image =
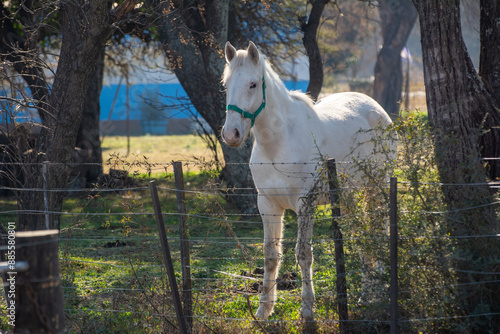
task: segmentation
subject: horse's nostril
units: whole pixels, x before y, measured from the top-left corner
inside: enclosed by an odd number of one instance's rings
[[[235,139],[239,139],[240,135],[239,131],[237,130],[239,129],[235,129],[235,134],[234,135]]]

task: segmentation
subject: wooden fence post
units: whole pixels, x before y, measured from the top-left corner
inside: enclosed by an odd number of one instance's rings
[[[165,229],[162,213],[155,181],[153,179],[150,183],[150,188],[158,230],[165,264],[173,298],[174,306],[181,333],[185,334],[189,333],[189,331],[182,312],[182,305],[178,290],[177,284],[168,242]]]
[[[10,292],[15,292],[15,333],[62,333],[64,328],[63,292],[59,274],[59,256],[58,252],[59,238],[59,230],[51,230],[16,232],[13,246],[16,262],[27,261],[29,268],[24,271],[7,273],[11,276],[7,281],[10,286]]]
[[[390,282],[391,280],[390,289],[390,297],[391,309],[390,313],[391,317],[390,328],[390,333],[395,334],[399,333],[398,322],[398,247],[398,230],[397,226],[398,222],[397,205],[397,178],[391,176],[390,183],[390,208],[389,212],[390,218]]]
[[[179,213],[178,219],[179,223],[180,245],[182,269],[182,298],[184,315],[187,319],[191,329],[192,328],[193,316],[192,306],[193,307],[192,289],[190,265],[190,260],[189,239],[187,219],[185,203],[184,181],[183,177],[182,162],[173,162],[176,191],[178,214]]]
[[[337,219],[341,215],[340,206],[340,197],[339,195],[340,189],[337,176],[335,159],[327,159],[327,165],[330,194],[330,200],[332,207],[332,227],[334,235],[335,254],[337,281],[336,279],[337,298],[337,302],[339,317],[339,327],[340,333],[348,333],[348,313],[347,290],[345,267],[345,261],[343,245],[343,238]]]

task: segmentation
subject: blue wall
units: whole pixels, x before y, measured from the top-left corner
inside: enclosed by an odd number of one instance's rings
[[[180,84],[138,84],[130,86],[130,119],[141,119],[141,113],[140,109],[145,96],[151,98],[157,94],[161,95],[158,100],[162,104],[177,104],[176,97],[186,99],[187,95]],[[103,86],[100,99],[101,109],[101,120],[107,120],[109,115],[112,104],[118,85],[113,85]],[[126,120],[126,89],[125,85],[121,85],[118,94],[117,100],[111,116],[111,120]],[[285,81],[286,87],[291,90],[301,90],[305,93],[309,81],[300,81],[296,82],[290,81]],[[174,118],[184,118],[190,116],[174,108],[166,112],[166,116]]]

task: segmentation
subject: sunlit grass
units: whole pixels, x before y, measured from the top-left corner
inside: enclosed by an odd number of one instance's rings
[[[211,161],[215,158],[212,152],[198,135],[185,135],[157,136],[147,135],[145,136],[134,136],[130,137],[130,149],[127,153],[127,136],[110,136],[103,138],[102,143],[103,161],[106,162],[111,158],[118,155],[125,161],[131,163],[141,160],[147,159],[148,163],[161,165],[175,161]],[[191,164],[185,168],[193,171],[197,171],[201,168]],[[223,156],[219,145],[218,150],[219,157]],[[146,172],[145,168],[139,168],[139,172]],[[160,166],[155,172],[159,172],[162,170]]]

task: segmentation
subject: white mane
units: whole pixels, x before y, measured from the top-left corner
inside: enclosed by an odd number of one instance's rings
[[[284,95],[302,102],[312,109],[314,104],[311,98],[306,94],[300,91],[289,91],[286,87],[284,83],[276,72],[272,67],[271,63],[267,59],[261,56],[261,60],[264,58],[262,63],[264,64],[264,69],[269,79],[268,87],[272,86],[278,90],[277,95]],[[266,81],[268,80],[266,77]]]
[[[271,64],[264,55],[260,54],[259,63],[265,76],[267,90],[268,90],[267,96],[283,97],[286,102],[293,103],[293,99],[300,101],[312,109],[314,108],[313,100],[306,94],[300,91],[289,91],[274,69]],[[233,71],[239,68],[248,68],[250,71],[254,65],[251,59],[247,55],[246,51],[239,50],[233,60],[228,64],[226,63],[223,75],[223,81],[227,81]]]

